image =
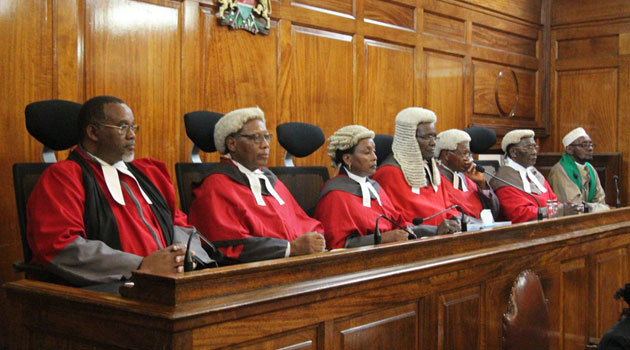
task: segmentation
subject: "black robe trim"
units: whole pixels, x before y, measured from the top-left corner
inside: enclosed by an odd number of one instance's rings
[[[103,242],[113,249],[121,250],[120,238],[116,219],[106,197],[97,183],[95,176],[86,159],[77,152],[79,151],[75,150],[70,153],[68,159],[78,164],[82,170],[82,179],[85,192],[85,198],[83,219],[87,239],[94,240],[99,240]],[[143,173],[130,163],[126,163],[130,171],[136,178],[141,188],[154,203],[150,206],[158,221],[167,246],[172,244],[173,236],[173,226],[171,213],[166,201],[160,192]]]

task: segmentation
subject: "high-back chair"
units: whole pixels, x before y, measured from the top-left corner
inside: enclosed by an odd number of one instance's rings
[[[392,152],[393,136],[385,134],[376,134],[374,138],[375,147],[375,151],[377,156],[377,165],[380,165]]]
[[[503,317],[503,350],[545,350],[549,349],[549,317],[547,303],[540,280],[536,274],[529,270],[525,270],[518,275],[511,290],[507,313]]]
[[[190,154],[191,163],[176,163],[175,167],[181,210],[188,214],[192,198],[193,187],[207,176],[212,169],[219,163],[202,163],[199,154],[200,151],[211,153],[216,151],[213,138],[214,128],[216,124],[223,114],[209,111],[196,111],[185,114],[184,118],[186,133],[193,143],[193,147]]]
[[[60,279],[47,272],[40,267],[29,263],[32,257],[32,252],[28,244],[26,233],[27,218],[26,213],[26,205],[29,197],[40,176],[46,168],[56,161],[54,152],[67,149],[78,143],[77,117],[82,104],[69,101],[59,100],[47,100],[31,103],[26,107],[25,114],[26,128],[31,135],[44,145],[42,154],[43,162],[35,163],[17,163],[13,165],[13,175],[16,204],[21,235],[24,260],[13,264],[16,271],[25,273],[26,278],[59,283],[64,283]]]
[[[310,216],[312,216],[318,201],[320,191],[324,184],[329,178],[328,169],[324,166],[295,166],[293,162],[293,157],[305,157],[311,154],[325,143],[325,138],[322,129],[312,124],[297,122],[289,122],[277,126],[276,130],[279,143],[286,151],[284,159],[285,166],[281,167],[270,167],[270,169],[287,187],[302,209]]]

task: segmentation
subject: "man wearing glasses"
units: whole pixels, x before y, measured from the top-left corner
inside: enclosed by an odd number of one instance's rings
[[[320,252],[326,249],[322,223],[307,216],[282,182],[266,167],[268,160],[272,136],[266,128],[264,114],[260,108],[254,107],[235,110],[225,115],[217,122],[214,132],[214,143],[219,153],[223,155],[220,163],[202,182],[194,191],[188,221],[196,227],[224,253],[223,264],[257,261]]]
[[[490,187],[484,175],[476,170],[469,144],[471,139],[467,132],[456,129],[450,129],[437,134],[436,154],[438,158],[438,166],[444,183],[444,187],[451,203],[459,205],[466,215],[479,219],[482,209],[491,209],[494,218],[498,221],[499,209],[499,200]]]
[[[504,136],[501,146],[505,154],[505,163],[497,171],[496,176],[519,187],[520,189],[515,188],[493,178],[490,183],[499,199],[501,207],[501,213],[504,219],[517,223],[529,221],[537,219],[539,204],[544,218],[548,216],[546,204],[548,200],[556,201],[557,198],[551,187],[544,177],[534,166],[536,162],[539,148],[534,138],[535,134],[531,129],[517,129],[509,132]],[[557,216],[576,214],[581,210],[582,206],[572,203],[558,203]]]
[[[129,278],[133,270],[162,274],[174,273],[183,271],[185,244],[174,244],[185,239],[193,229],[187,224],[185,214],[176,209],[176,197],[165,164],[150,158],[133,160],[137,128],[131,109],[119,98],[108,96],[99,96],[86,101],[80,110],[78,118],[79,144],[70,154],[68,159],[51,165],[41,176],[28,201],[27,208],[27,233],[29,244],[33,252],[33,263],[39,264],[71,283],[79,286],[120,281]]]
[[[565,148],[565,153],[563,153],[561,160],[553,166],[549,174],[549,182],[560,201],[570,201],[575,203],[580,202],[584,203],[584,208],[585,212],[597,212],[611,209],[605,202],[605,193],[601,185],[600,180],[595,169],[588,161],[593,159],[593,154],[594,146],[591,139],[582,127],[578,127],[565,135],[562,141]]]
[[[435,151],[437,135],[435,126],[436,116],[433,111],[417,107],[409,107],[398,113],[395,120],[396,126],[392,146],[392,154],[385,159],[372,178],[380,184],[390,198],[395,208],[403,217],[406,221],[411,222],[417,218],[423,218],[422,224],[437,226],[437,234],[452,233],[462,230],[460,224],[457,220],[450,219],[461,214],[455,209],[445,210],[450,206],[435,159]]]

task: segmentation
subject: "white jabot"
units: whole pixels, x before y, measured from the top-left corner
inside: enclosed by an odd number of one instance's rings
[[[431,159],[430,167],[429,164],[426,160],[423,161],[423,165],[425,170],[425,174],[428,175],[429,181],[435,193],[436,191],[437,193],[440,182],[440,174],[438,169],[437,168],[436,162],[434,158]]]
[[[351,173],[348,169],[344,167],[347,173],[349,178],[353,180],[359,184],[361,188],[363,204],[364,207],[371,207],[371,203],[370,192],[374,195],[378,203],[382,206],[381,200],[379,195],[375,189],[369,181],[367,181],[367,177],[362,177]]]
[[[539,189],[541,193],[546,193],[547,189],[543,186],[533,173],[532,171],[533,167],[524,168],[524,167],[508,157],[506,160],[505,165],[510,167],[519,172],[523,185],[523,190],[528,193],[531,193],[531,187],[530,182]]]
[[[465,176],[463,173],[454,170],[453,175],[453,185],[455,189],[459,189],[463,192],[467,192],[468,190],[466,185]]]
[[[101,167],[107,187],[114,200],[121,205],[125,205],[122,189],[118,172],[122,173],[132,178],[136,183],[141,192],[143,197],[148,204],[152,204],[152,202],[139,184],[135,177],[128,169],[125,163],[121,160],[111,165],[97,157],[87,152],[86,153],[91,157],[97,161],[101,166]]]
[[[262,195],[262,188],[260,180],[263,180],[265,184],[267,190],[276,200],[281,206],[285,204],[284,200],[280,197],[271,184],[270,180],[269,180],[259,168],[252,172],[248,169],[233,159],[230,161],[232,161],[243,174],[245,174],[249,182],[251,190],[256,200],[256,203],[260,206],[266,206],[265,202]]]

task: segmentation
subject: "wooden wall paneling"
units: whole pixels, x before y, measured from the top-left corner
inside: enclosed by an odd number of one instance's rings
[[[87,12],[85,37],[86,97],[104,94],[117,96],[126,101],[133,111],[137,121],[142,128],[136,140],[136,156],[141,157],[151,156],[167,163],[172,175],[174,171],[174,164],[179,158],[183,123],[181,122],[180,91],[181,40],[179,23],[181,3],[167,2],[161,4],[123,0],[110,0],[106,1],[86,0]]]
[[[424,34],[431,35],[464,43],[466,42],[466,21],[462,20],[462,19],[450,17],[439,13],[435,13],[425,10],[423,20],[424,20],[422,29]]]
[[[415,10],[415,6],[411,6],[390,1],[380,0],[364,0],[364,20],[367,22],[376,22],[397,27],[415,30],[416,26]]]
[[[437,131],[442,131],[453,128],[457,128],[462,129],[466,127],[466,118],[464,106],[465,102],[464,95],[464,82],[465,76],[464,67],[465,65],[463,57],[438,53],[427,50],[425,50],[426,88],[425,107],[434,111],[437,114],[438,120],[436,124]]]
[[[203,109],[225,113],[238,108],[259,106],[265,113],[266,125],[268,130],[274,134],[279,119],[277,105],[278,88],[277,81],[279,64],[277,55],[279,35],[277,22],[273,20],[269,36],[254,35],[242,30],[231,30],[227,27],[217,25],[214,12],[204,8],[203,14],[204,28],[204,33],[202,37],[204,53],[202,57],[204,66],[202,87],[202,103]],[[279,164],[284,152],[275,137],[271,143],[270,160],[277,160],[275,164]],[[210,161],[218,161],[218,153],[206,158]]]
[[[404,305],[393,307],[335,322],[335,331],[333,335],[335,348],[341,350],[384,349],[392,348],[403,349],[418,349],[418,339],[416,339],[416,330],[418,326],[418,312],[416,303],[412,303]]]
[[[496,29],[485,25],[474,23],[472,30],[472,44],[478,46],[486,47],[507,52],[510,52],[532,57],[536,57],[537,53],[536,46],[538,37],[526,37],[502,31]]]
[[[457,0],[463,3],[468,3],[506,15],[515,17],[531,23],[540,23],[541,0],[522,0],[506,2],[499,0]]]
[[[318,11],[334,13],[336,12],[342,14],[352,16],[354,12],[353,0],[289,0],[290,4],[294,6],[306,7]]]
[[[306,329],[290,333],[286,333],[279,336],[271,337],[271,339],[266,339],[262,341],[257,341],[250,344],[233,347],[236,350],[315,350],[323,348],[318,346],[317,335],[318,331],[317,328],[308,328]]]
[[[536,73],[532,71],[527,71],[474,60],[473,63],[474,88],[473,86],[474,100],[473,111],[474,115],[500,117],[501,115],[499,109],[500,106],[504,113],[509,113],[515,105],[517,98],[517,84],[518,86],[518,102],[516,106],[514,118],[505,121],[513,124],[522,123],[525,125],[536,125]],[[499,72],[502,72],[502,77],[498,79]],[[516,74],[516,79],[513,78],[512,72]],[[496,91],[498,91],[498,101],[496,97]]]
[[[596,146],[597,152],[609,152],[617,150],[616,137],[611,137],[610,129],[600,127],[604,125],[617,125],[618,83],[618,68],[604,68],[602,69],[589,69],[573,71],[561,71],[557,73],[556,108],[557,117],[556,136],[558,151],[562,150],[561,139],[568,132],[579,125],[586,129]]]
[[[552,3],[552,8],[551,25],[555,26],[565,24],[576,23],[608,19],[612,19],[630,16],[630,3],[624,0],[611,0],[600,2],[595,2],[587,0],[554,0]]]
[[[4,0],[0,3],[0,32],[2,36],[0,43],[0,104],[0,115],[2,122],[0,137],[3,141],[3,145],[0,149],[0,172],[6,175],[0,177],[0,188],[5,194],[0,202],[0,207],[3,213],[0,223],[2,230],[0,236],[0,248],[4,253],[0,258],[0,284],[23,278],[23,274],[15,273],[12,268],[13,262],[22,260],[22,247],[13,192],[12,165],[17,162],[36,162],[41,160],[41,144],[29,135],[25,127],[24,109],[27,104],[35,101],[52,98],[53,68],[53,26],[52,21],[53,1],[34,1]],[[7,345],[9,313],[5,313],[0,319],[0,348]],[[0,293],[0,310],[8,310],[8,302],[5,293]]]
[[[595,337],[601,338],[608,329],[618,321],[620,313],[622,310],[622,302],[615,302],[613,298],[615,292],[622,287],[628,282],[628,247],[625,246],[600,252],[594,256],[593,274],[595,277],[593,281],[595,308]]]
[[[482,333],[482,300],[481,296],[483,292],[482,287],[474,286],[439,294],[438,328],[437,333],[439,350],[477,349],[481,349]]]
[[[189,154],[194,143],[187,137],[183,117],[186,113],[204,109],[203,98],[206,94],[205,85],[202,78],[210,65],[206,60],[205,37],[214,34],[210,31],[213,27],[212,9],[207,5],[191,1],[183,1],[180,19],[180,25],[182,34],[181,51],[181,104],[179,115],[174,118],[181,124],[178,162],[190,162]],[[209,161],[208,155],[202,154],[204,161]]]
[[[619,53],[619,35],[607,35],[607,36],[584,38],[560,40],[557,43],[557,59],[564,59],[582,57],[616,57]]]
[[[561,266],[560,291],[561,296],[560,301],[560,339],[561,349],[568,350],[584,350],[587,344],[588,324],[587,311],[576,315],[574,311],[584,308],[589,294],[589,277],[587,265],[587,259],[582,257],[562,262]]]
[[[83,68],[83,44],[82,40],[84,12],[83,4],[83,0],[56,0],[53,6],[54,15],[53,19],[54,33],[54,46],[55,60],[53,90],[53,94],[56,98],[79,102],[84,101]]]
[[[366,101],[360,105],[365,106],[365,113],[367,117],[367,122],[366,126],[376,132],[393,135],[395,124],[395,116],[403,109],[414,105],[414,75],[415,58],[414,49],[397,45],[385,43],[373,40],[365,40],[363,75],[365,75]]]
[[[328,31],[292,25],[288,34],[284,30],[281,35],[290,35],[290,44],[283,43],[282,50],[291,50],[291,54],[282,52],[282,59],[287,58],[293,62],[280,61],[280,65],[286,70],[281,79],[285,79],[280,105],[284,107],[278,122],[299,121],[306,122],[320,126],[327,137],[339,128],[353,123],[355,113],[354,108],[354,69],[353,36]],[[296,164],[326,165],[330,162],[324,146],[312,155],[298,160]]]

